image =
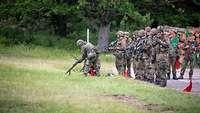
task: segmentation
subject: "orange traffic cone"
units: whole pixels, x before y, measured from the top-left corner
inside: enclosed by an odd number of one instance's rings
[[[123,74],[125,76],[123,77],[128,77],[128,71],[126,69]]]
[[[89,72],[90,76],[94,76],[95,75],[95,71],[93,65],[92,67],[91,65],[90,70]]]
[[[191,78],[189,84],[186,88],[185,87],[183,91],[186,92],[191,92],[192,90],[192,80]]]

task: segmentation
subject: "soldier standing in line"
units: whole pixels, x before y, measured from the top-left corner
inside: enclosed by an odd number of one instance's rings
[[[130,75],[130,65],[126,65],[131,62],[127,62],[126,60],[125,51],[125,49],[127,45],[131,40],[129,37],[129,32],[118,31],[117,34],[117,40],[113,42],[109,45],[109,51],[110,49],[113,53],[113,54],[115,57],[116,58],[115,63],[116,68],[119,74],[122,75],[126,69],[127,66],[128,70],[128,75]]]
[[[148,57],[149,57],[147,62],[146,65],[146,78],[148,82],[153,83],[154,81],[155,67],[155,56],[156,54],[153,43],[154,43],[153,37],[154,39],[156,34],[156,29],[155,28],[151,29],[151,30],[148,37],[147,36],[148,40],[147,42],[148,48],[147,53],[148,51]]]
[[[144,80],[144,74],[145,72],[144,67],[145,63],[144,65],[142,58],[142,53],[139,52],[141,51],[136,50],[136,68],[135,79],[142,80]],[[145,38],[145,31],[144,30],[140,30],[138,33],[138,39],[135,41],[141,40],[139,39]]]
[[[134,55],[135,53],[135,48],[132,48],[133,49],[129,50],[131,54],[129,55],[128,56],[132,58],[131,61],[132,59],[131,63],[132,61],[132,67],[134,71],[134,75],[136,72],[136,66],[137,62],[136,59],[136,55]],[[134,44],[133,46],[135,47],[135,45],[134,41],[135,42],[138,35],[138,31],[135,31],[133,34],[132,39],[132,43],[130,44]],[[131,45],[129,45],[131,46],[133,45]]]
[[[157,69],[156,73],[155,84],[162,86],[160,87],[165,87],[167,84],[167,80],[166,76],[167,72],[166,69],[167,71],[167,60],[165,60],[169,57],[167,56],[168,52],[168,48],[169,46],[165,41],[164,37],[162,33],[159,33],[157,37],[158,37],[157,40],[158,43],[156,47],[156,71]]]
[[[183,79],[184,74],[187,66],[189,62],[190,69],[189,74],[189,79],[192,79],[194,64],[195,66],[195,62],[196,58],[195,60],[197,46],[198,46],[196,42],[195,41],[195,37],[191,36],[193,37],[188,37],[188,40],[186,40],[184,45],[181,47],[184,49],[185,53],[183,64],[181,70],[180,77],[179,75],[178,79]]]
[[[166,37],[168,41],[169,45],[169,49],[168,60],[168,64],[169,62],[168,66],[167,79],[170,79],[171,69],[172,67],[172,71],[173,79],[176,80],[177,80],[176,71],[176,59],[178,55],[178,54],[176,50],[176,47],[177,45],[170,42],[177,39],[175,39],[176,37],[178,39],[179,38],[175,36],[178,35],[176,33],[172,31],[170,36],[168,37]]]

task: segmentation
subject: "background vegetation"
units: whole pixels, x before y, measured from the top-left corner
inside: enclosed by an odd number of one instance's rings
[[[16,44],[41,45],[40,46],[61,48],[66,49],[73,50],[74,47],[73,44],[78,38],[86,39],[86,28],[90,28],[90,34],[92,43],[98,44],[100,51],[107,51],[107,46],[109,41],[114,39],[116,31],[121,30],[125,30],[131,32],[137,29],[145,28],[143,27],[148,26],[156,27],[158,25],[167,25],[183,27],[190,26],[199,26],[200,22],[200,6],[199,0],[109,0],[111,1],[105,0],[4,0],[0,2],[0,44],[4,45],[9,46]],[[68,45],[64,42],[74,42],[72,43],[68,43]]]

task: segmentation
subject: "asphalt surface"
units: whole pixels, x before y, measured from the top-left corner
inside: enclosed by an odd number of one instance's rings
[[[183,92],[184,88],[188,86],[190,81],[189,80],[189,69],[186,69],[184,76],[184,79],[177,80],[173,80],[172,77],[172,73],[171,75],[171,79],[167,81],[167,86],[165,87],[169,88],[174,89],[178,91]],[[196,67],[193,71],[192,86],[192,90],[193,91],[189,92],[190,93],[200,96],[200,69],[196,69]],[[115,75],[117,75],[117,71],[115,67],[112,68],[112,73]],[[131,68],[131,71],[132,75],[131,75],[133,78],[134,80],[135,76],[133,71]],[[177,70],[177,77],[181,76],[180,75],[180,70]]]
[[[188,68],[185,72],[184,77],[184,79],[176,80],[171,79],[167,81],[167,88],[171,88],[176,90],[179,91],[183,91],[183,89],[189,85],[189,70]],[[192,91],[190,93],[200,96],[200,69],[194,69],[194,71],[192,81]],[[178,70],[177,76],[177,78],[180,74]]]

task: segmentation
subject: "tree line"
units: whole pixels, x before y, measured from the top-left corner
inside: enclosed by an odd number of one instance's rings
[[[34,32],[45,31],[61,37],[67,38],[74,38],[84,37],[85,34],[82,32],[86,32],[86,28],[90,29],[91,33],[95,34],[98,46],[101,51],[107,51],[110,34],[119,30],[132,31],[148,26],[156,27],[158,25],[168,25],[181,27],[194,26],[199,26],[200,22],[200,4],[199,0],[4,0],[0,2],[0,29],[7,27],[30,34]],[[4,30],[0,31],[1,35],[6,35],[6,38],[10,36],[5,34]]]

